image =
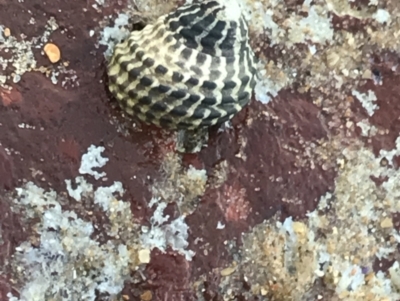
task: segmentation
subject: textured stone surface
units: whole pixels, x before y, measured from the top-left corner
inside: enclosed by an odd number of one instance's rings
[[[306,213],[316,210],[319,201],[326,192],[335,190],[335,179],[343,165],[341,152],[344,148],[362,145],[378,156],[381,150],[393,150],[400,131],[400,93],[399,56],[393,50],[397,44],[380,41],[377,33],[369,43],[367,29],[379,30],[382,37],[398,30],[394,24],[389,30],[370,19],[345,16],[338,10],[329,12],[335,33],[342,38],[348,33],[355,35],[358,45],[348,49],[347,56],[340,56],[337,65],[328,62],[335,59],[333,53],[343,51],[340,39],[323,46],[316,43],[319,50],[311,59],[306,43],[293,44],[278,39],[268,32],[261,34],[254,25],[251,38],[259,56],[272,62],[265,69],[275,76],[269,80],[288,79],[268,105],[255,100],[233,120],[232,125],[211,131],[209,145],[198,154],[183,156],[182,165],[207,170],[207,186],[194,211],[185,219],[189,227],[189,248],[197,254],[190,262],[169,247],[165,253],[155,249],[139,283],[126,282],[122,294],[130,300],[140,300],[151,295],[153,300],[222,300],[233,282],[243,291],[236,293],[236,300],[264,300],[263,293],[253,293],[244,277],[251,265],[243,265],[228,286],[220,270],[241,261],[239,250],[242,244],[242,233],[249,233],[264,220],[307,219]],[[12,36],[20,42],[22,33],[27,41],[42,35],[50,17],[54,17],[59,27],[51,33],[50,40],[61,49],[62,61],[52,66],[38,48],[32,48],[37,65],[58,72],[56,85],[39,70],[26,72],[16,84],[9,80],[0,89],[0,266],[5,266],[0,278],[0,298],[5,300],[8,292],[15,294],[22,284],[11,280],[14,276],[10,263],[16,247],[34,232],[21,216],[12,211],[11,201],[14,190],[28,180],[43,188],[51,188],[60,193],[65,191],[65,180],[78,176],[81,157],[91,144],[105,147],[104,156],[110,160],[102,170],[108,175],[100,182],[87,178],[94,185],[108,185],[121,180],[126,191],[123,201],[131,202],[132,218],[144,225],[149,225],[153,210],[148,207],[154,185],[164,176],[160,171],[166,155],[173,152],[174,138],[173,134],[125,118],[105,88],[104,46],[97,47],[98,34],[104,26],[128,5],[123,1],[111,1],[95,10],[92,1],[51,1],[47,3],[37,0],[21,2],[0,1],[0,25],[9,28]],[[337,300],[337,295],[319,279],[306,299],[289,297],[280,292],[268,296],[273,300],[321,300]],[[376,95],[378,108],[371,118],[357,99],[351,93],[352,89],[364,93],[371,89]],[[279,12],[300,11],[303,1],[285,1],[287,10],[277,4],[275,21],[282,27],[284,17]],[[357,123],[364,119],[377,128],[378,134],[363,136]],[[157,15],[172,8],[175,4],[154,1],[155,6],[148,15]],[[358,69],[360,74],[368,71],[366,78],[338,75],[345,66]],[[179,217],[178,205],[170,203],[165,211],[173,218]],[[352,5],[355,11],[367,11],[368,1],[355,1]],[[398,258],[397,251],[383,262],[388,269]],[[399,18],[395,5],[388,3],[392,19]],[[11,75],[15,69],[9,65],[0,74]],[[395,154],[393,162],[396,171],[400,159]],[[388,177],[376,178],[378,188]],[[394,226],[398,231],[398,216],[393,215]],[[370,263],[377,272],[380,260]],[[10,54],[2,52],[0,47],[0,58],[6,58]],[[64,208],[74,208],[72,200]],[[273,46],[266,45],[272,41],[280,41]],[[330,1],[339,7],[341,1]],[[216,230],[220,222],[225,228]],[[147,6],[138,1],[139,8]]]

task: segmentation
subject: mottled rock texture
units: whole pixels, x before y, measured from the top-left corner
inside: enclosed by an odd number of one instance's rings
[[[334,290],[319,279],[307,296],[293,297],[290,292],[275,292],[268,276],[251,278],[254,283],[247,283],[246,266],[241,267],[232,281],[239,290],[232,293],[219,272],[226,267],[241,264],[242,233],[249,233],[263,221],[292,219],[307,221],[306,213],[314,211],[323,195],[335,191],[335,178],[349,159],[343,159],[342,150],[347,147],[366,147],[378,157],[381,150],[394,150],[400,129],[400,110],[399,39],[392,36],[400,33],[399,6],[393,1],[382,1],[379,8],[389,12],[392,21],[379,23],[374,16],[378,8],[372,2],[330,0],[328,4],[315,3],[317,13],[332,26],[332,38],[311,33],[295,42],[289,32],[303,23],[294,26],[289,16],[293,11],[300,20],[315,11],[302,5],[304,1],[259,1],[261,7],[272,9],[272,20],[282,32],[277,31],[270,25],[251,24],[251,42],[264,66],[269,81],[277,82],[278,92],[266,105],[253,98],[249,106],[234,118],[231,125],[211,130],[209,145],[198,154],[182,156],[181,166],[207,170],[208,181],[204,194],[197,198],[195,206],[186,219],[189,229],[188,248],[197,254],[190,262],[169,247],[165,253],[153,248],[150,262],[144,269],[142,281],[138,283],[127,282],[122,293],[124,300],[185,300],[285,300],[338,300]],[[98,40],[103,28],[131,4],[124,1],[107,1],[102,6],[93,1],[0,1],[0,26],[9,29],[17,46],[29,40],[36,65],[22,74],[20,80],[12,80],[18,69],[11,61],[3,69],[0,62],[0,76],[6,75],[8,79],[0,87],[0,264],[3,268],[0,278],[0,300],[7,300],[7,292],[16,295],[23,285],[18,280],[11,262],[16,246],[35,236],[30,224],[11,207],[14,190],[28,180],[45,189],[51,188],[60,193],[65,191],[65,180],[78,177],[81,158],[91,144],[105,147],[104,155],[110,160],[103,169],[107,176],[100,182],[87,178],[95,185],[110,185],[115,181],[122,182],[126,191],[123,200],[131,203],[132,218],[147,226],[153,210],[147,207],[152,197],[152,187],[166,175],[161,171],[167,154],[174,152],[174,135],[123,116],[106,89],[104,46],[98,46]],[[61,61],[53,66],[42,52],[42,43],[31,40],[49,32],[47,39],[61,49]],[[178,3],[149,1],[148,6],[138,1],[137,8],[148,15],[159,15],[173,8]],[[352,91],[368,94],[369,89],[375,94],[377,107],[371,115]],[[178,205],[170,201],[165,212],[174,219],[180,215]],[[2,48],[0,38],[0,60],[17,59],[17,55]],[[364,134],[357,124],[362,121],[377,131]],[[386,158],[382,164],[392,164],[396,171],[400,159],[396,153],[392,161]],[[389,256],[389,267],[400,257],[397,250]],[[58,28],[46,29],[50,16],[54,18]],[[389,178],[383,176],[375,178],[377,188]],[[393,228],[398,229],[398,215],[393,215]],[[319,21],[310,25],[314,31],[319,31]],[[251,287],[256,283],[265,287],[264,291]],[[72,200],[63,207],[72,208]],[[371,262],[377,272],[379,264]],[[217,230],[218,223],[225,226]],[[336,227],[333,219],[330,227]],[[249,8],[255,3],[248,1]],[[350,239],[349,244],[358,244]]]

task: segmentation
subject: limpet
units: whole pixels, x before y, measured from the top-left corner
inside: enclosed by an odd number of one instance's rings
[[[158,18],[153,24],[149,24],[140,31],[134,31],[121,43],[117,44],[108,65],[109,89],[123,110],[130,115],[135,116],[146,123],[173,130],[181,130],[184,136],[193,136],[197,133],[205,133],[209,127],[229,120],[243,108],[249,101],[256,82],[256,58],[249,44],[248,27],[236,0],[212,0],[196,1],[182,6],[174,11]]]

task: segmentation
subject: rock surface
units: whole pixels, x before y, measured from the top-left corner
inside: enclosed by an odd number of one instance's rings
[[[174,152],[175,135],[124,117],[106,91],[105,65],[107,45],[101,45],[107,34],[118,35],[127,16],[139,13],[151,19],[171,10],[181,3],[152,0],[132,3],[124,1],[0,1],[0,267],[0,300],[7,300],[10,293],[26,301],[26,287],[38,289],[38,300],[53,300],[32,284],[32,278],[48,279],[33,263],[27,265],[28,246],[43,251],[46,234],[56,232],[66,254],[61,263],[79,266],[64,239],[72,237],[77,249],[81,244],[74,229],[67,230],[53,222],[44,226],[52,206],[61,205],[58,217],[70,210],[78,215],[72,220],[89,222],[95,227],[89,239],[100,244],[99,255],[90,255],[106,266],[112,259],[114,275],[101,266],[88,266],[87,274],[94,268],[101,279],[117,275],[123,277],[108,286],[91,287],[100,301],[110,294],[118,300],[399,300],[399,208],[400,102],[400,69],[399,64],[400,8],[395,1],[273,1],[241,0],[251,24],[251,43],[261,60],[259,68],[263,78],[250,105],[229,124],[211,130],[209,145],[198,154],[182,156]],[[77,183],[83,158],[91,145],[104,148],[102,155],[109,160],[95,170],[106,175],[97,179],[89,174],[82,174],[93,187],[79,202],[67,188],[66,179]],[[42,207],[38,205],[43,193],[24,199],[18,189],[29,192],[26,182],[57,194]],[[112,186],[115,181],[122,183],[124,195],[100,199],[95,189]],[[72,285],[67,275],[55,277],[52,289],[69,288],[70,295],[57,292],[59,300],[71,300]],[[47,41],[53,43],[61,50],[61,60],[53,65],[42,50]],[[150,249],[150,261],[146,264],[135,257]],[[121,245],[126,246],[130,256],[123,255]],[[87,275],[77,270],[79,282]]]

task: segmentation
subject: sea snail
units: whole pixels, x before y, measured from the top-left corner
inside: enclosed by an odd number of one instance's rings
[[[236,0],[195,0],[191,3],[181,6],[171,13],[161,16],[152,24],[146,25],[142,31],[132,31],[125,41],[116,45],[108,66],[109,90],[118,101],[123,110],[145,122],[164,128],[181,131],[192,134],[208,132],[208,127],[228,121],[243,108],[249,101],[256,82],[256,58],[249,44],[247,23]]]

